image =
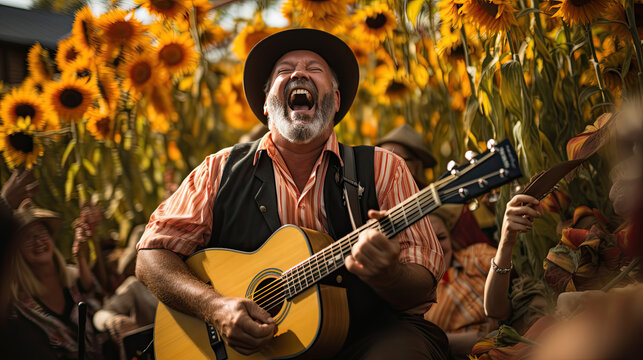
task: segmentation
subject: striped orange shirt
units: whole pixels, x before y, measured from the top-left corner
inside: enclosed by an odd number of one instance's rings
[[[221,176],[231,148],[226,148],[208,157],[190,173],[175,193],[161,204],[152,215],[141,239],[137,245],[137,249],[164,248],[187,257],[208,244],[211,234],[214,202],[219,186]],[[335,133],[330,136],[308,179],[303,191],[299,191],[282,157],[268,132],[261,140],[255,158],[255,165],[260,151],[265,150],[273,162],[279,216],[283,224],[291,224],[327,233],[327,223],[323,195],[323,186],[331,152],[339,158],[339,146]],[[374,168],[376,192],[380,209],[390,209],[418,191],[417,187],[403,159],[381,148],[375,148],[374,157]],[[442,251],[427,216],[396,236],[401,245],[400,262],[405,263],[413,263],[421,265],[428,269],[436,279],[441,279],[445,269]]]
[[[433,304],[429,311],[424,315],[425,319],[434,323],[447,332],[455,332],[476,331],[481,328],[490,329],[492,321],[485,316],[483,305],[484,287],[489,268],[489,260],[496,254],[496,249],[485,243],[477,243],[454,253],[454,264],[447,270],[447,274],[442,278],[437,287],[437,294],[438,300],[437,304]]]

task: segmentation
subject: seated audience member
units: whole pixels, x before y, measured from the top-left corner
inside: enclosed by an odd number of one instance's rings
[[[466,219],[466,215],[471,216],[463,205],[444,205],[428,216],[444,252],[445,262],[449,267],[437,287],[437,301],[425,315],[425,319],[434,323],[444,330],[448,337],[451,350],[456,358],[466,358],[478,338],[496,328],[496,323],[486,318],[483,308],[483,295],[484,283],[487,275],[489,259],[495,254],[496,249],[489,245],[486,238],[475,222],[466,224],[461,221]],[[459,232],[468,234],[466,239],[459,239],[453,236]]]
[[[487,316],[494,319],[504,321],[509,319],[512,312],[510,299],[508,295],[511,280],[512,260],[512,253],[519,233],[530,231],[533,223],[533,219],[541,215],[539,211],[534,208],[540,203],[536,198],[528,195],[519,194],[513,197],[507,205],[501,226],[500,239],[496,253],[489,259],[491,268],[486,279],[484,290],[484,309]]]
[[[136,257],[136,244],[144,231],[145,225],[139,225],[133,229],[128,241],[128,245],[122,253],[114,269],[119,277],[126,275],[125,280],[121,282],[114,294],[106,299],[102,308],[94,315],[93,322],[98,331],[107,331],[117,344],[122,343],[123,334],[153,323],[158,300],[148,291],[146,287],[133,276]]]
[[[29,331],[13,333],[16,346],[40,348],[39,358],[78,358],[78,324],[79,316],[77,304],[82,301],[88,304],[88,319],[86,323],[86,358],[98,359],[102,358],[102,339],[96,335],[91,322],[91,316],[100,305],[94,296],[97,286],[87,263],[88,248],[87,241],[80,226],[76,228],[76,237],[73,247],[73,254],[78,266],[68,266],[60,253],[55,247],[54,239],[60,223],[59,217],[51,211],[36,208],[27,202],[16,211],[15,216],[19,224],[18,252],[16,258],[16,275],[12,285],[14,299],[14,310],[10,317],[10,322],[18,329],[25,329]]]
[[[433,167],[436,163],[435,159],[428,148],[424,144],[421,134],[416,131],[409,125],[403,124],[390,132],[377,142],[375,145],[381,147],[394,153],[404,159],[417,185],[421,189],[428,185],[424,170]]]

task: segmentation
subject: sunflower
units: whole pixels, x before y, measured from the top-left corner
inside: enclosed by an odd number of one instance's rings
[[[308,17],[321,16],[330,13],[338,13],[342,8],[346,8],[346,0],[293,0],[292,4],[294,8],[299,10],[303,14]]]
[[[115,9],[103,15],[98,20],[98,26],[102,31],[103,37],[109,46],[115,46],[131,44],[140,42],[145,29],[144,25],[134,18],[133,14],[132,14],[120,9]]]
[[[30,49],[27,57],[29,73],[31,77],[37,80],[51,80],[53,76],[54,72],[54,68],[48,53],[40,44],[36,42]]]
[[[145,8],[153,15],[158,15],[165,19],[173,19],[177,18],[182,15],[187,11],[188,7],[188,1],[184,0],[136,0],[135,2],[142,5]]]
[[[250,109],[245,99],[242,84],[242,70],[241,66],[236,66],[233,71],[229,72],[229,75],[223,78],[215,94],[215,99],[223,108],[224,117],[226,122],[234,128],[242,130],[250,130],[258,121]]]
[[[88,118],[86,127],[89,132],[97,139],[101,140],[108,139],[112,136],[112,132],[114,127],[114,112],[110,111],[107,107],[102,107],[101,109],[95,108],[91,108],[87,113],[87,118]]]
[[[375,44],[379,44],[385,40],[387,36],[391,37],[396,26],[397,22],[394,12],[385,4],[381,3],[356,10],[353,20],[356,26],[352,33],[356,38]]]
[[[112,69],[107,67],[103,65],[99,65],[96,72],[98,75],[94,77],[96,86],[98,90],[99,94],[102,99],[106,104],[109,109],[115,109],[119,100],[121,95],[119,86],[115,79],[115,75]]]
[[[156,48],[156,55],[159,63],[165,67],[171,73],[179,76],[189,72],[195,68],[198,60],[198,56],[194,49],[194,42],[188,33],[177,35],[172,33],[166,33],[158,39],[158,45]]]
[[[74,39],[70,37],[63,40],[58,43],[58,46],[55,59],[59,69],[63,70],[77,58],[81,54],[80,50],[75,43]]]
[[[303,26],[322,29],[328,31],[332,31],[345,22],[348,17],[348,11],[345,3],[342,7],[337,7],[335,11],[315,13],[311,12],[301,12],[297,18],[297,19]]]
[[[140,54],[135,54],[128,59],[124,65],[123,75],[124,79],[123,86],[126,91],[132,91],[134,96],[140,95],[154,84],[159,82],[160,71],[157,60],[152,54],[147,52]]]
[[[164,134],[168,132],[170,128],[170,124],[171,120],[168,115],[158,112],[153,106],[147,105],[147,115],[150,126],[151,131]]]
[[[460,9],[463,4],[463,0],[440,0],[437,5],[438,6],[440,18],[442,22],[450,24],[453,28],[458,28],[462,25],[463,21],[462,15],[460,13]]]
[[[0,128],[0,150],[2,150],[6,162],[11,169],[24,164],[27,169],[31,169],[33,165],[37,162],[38,157],[44,155],[44,149],[38,138],[34,135],[34,129],[30,117],[20,117],[15,124],[7,124]]]
[[[52,115],[47,106],[39,100],[39,96],[37,92],[31,88],[23,86],[23,87],[14,89],[1,100],[0,105],[0,117],[5,125],[16,125],[19,118],[29,118],[32,128],[39,130],[43,130],[48,118]]]
[[[233,48],[232,50],[239,59],[243,61],[248,55],[251,49],[259,42],[265,38],[277,32],[280,29],[273,27],[266,27],[262,20],[258,20],[255,24],[246,26],[237,36],[233,42]]]
[[[201,29],[207,20],[206,20],[208,13],[212,10],[213,6],[211,2],[207,0],[192,0],[192,6],[194,7],[196,15],[196,23],[197,29]],[[190,18],[192,14],[192,10],[188,8],[181,17],[180,21],[177,21],[178,28],[182,31],[190,31]]]
[[[35,79],[33,77],[29,76],[23,81],[22,87],[29,89],[31,89],[37,93],[38,94],[42,94],[48,82],[47,80]]]
[[[294,6],[295,0],[286,0],[282,2],[282,5],[280,10],[283,17],[287,19],[289,24],[292,24],[294,19]]]
[[[565,21],[571,25],[576,24],[587,24],[597,18],[602,16],[607,9],[613,4],[613,0],[562,0],[560,4],[553,6],[552,9],[557,8],[557,12],[552,16],[557,17],[562,17],[564,21]]]
[[[401,103],[405,101],[407,97],[411,94],[414,88],[413,84],[408,74],[403,70],[401,69],[396,71],[392,71],[385,75],[376,82],[379,102],[383,104]]]
[[[45,100],[49,102],[54,111],[58,114],[59,119],[69,122],[81,119],[97,95],[97,89],[91,83],[84,80],[72,77],[68,77],[59,82],[53,82],[48,85],[45,94]]]
[[[455,61],[464,61],[465,54],[464,49],[464,45],[462,41],[462,37],[461,28],[455,28],[447,23],[443,23],[440,28],[441,37],[437,45],[437,51],[438,55],[446,57],[448,63],[452,63]],[[467,38],[468,51],[470,58],[475,58],[477,53],[481,52],[481,46],[478,37],[471,36]],[[465,31],[470,34],[475,32],[470,26],[465,24]]]
[[[612,22],[605,25],[605,32],[615,39],[618,39],[622,41],[630,41],[631,37],[631,34],[628,27],[624,25],[628,23],[624,7],[618,2],[614,2],[606,11],[603,17],[607,20]],[[639,38],[643,38],[643,3],[633,2],[635,21]]]
[[[637,75],[639,70],[635,59],[630,57],[629,66],[626,70],[623,67],[627,55],[625,49],[623,49],[604,57],[600,62],[600,66],[605,87],[614,93],[619,94],[625,89],[626,91],[631,92],[636,90],[638,86],[638,80]]]
[[[367,65],[369,59],[369,55],[370,51],[360,43],[356,41],[352,41],[348,43],[348,44],[360,65]]]
[[[152,107],[157,114],[163,115],[174,121],[179,120],[175,112],[174,105],[172,101],[172,94],[170,88],[164,87],[159,87],[157,86],[152,88],[147,99],[148,101],[148,107]]]
[[[92,78],[94,72],[95,66],[91,57],[87,53],[80,56],[66,67],[62,74],[62,78],[71,77],[88,80]]]
[[[471,21],[471,23],[477,26],[482,33],[496,34],[500,31],[506,31],[513,25],[517,24],[514,14],[515,10],[511,2],[507,0],[464,0],[462,7],[460,10],[461,14]]]
[[[100,38],[98,34],[98,28],[96,24],[96,20],[93,15],[89,7],[85,6],[81,10],[77,12],[72,29],[72,37],[78,49],[84,52],[94,53],[99,46],[100,42]]]
[[[217,25],[213,21],[206,20],[203,24],[199,35],[199,39],[201,46],[205,49],[209,49],[213,47],[219,46],[225,39],[228,35],[226,31],[222,27]]]

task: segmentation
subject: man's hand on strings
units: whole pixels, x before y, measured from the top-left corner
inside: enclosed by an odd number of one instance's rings
[[[370,229],[360,233],[358,242],[352,247],[351,255],[347,256],[345,260],[345,265],[348,271],[352,272],[365,282],[375,287],[385,287],[395,282],[401,271],[401,265],[398,260],[400,252],[400,245],[398,241],[391,240],[378,230]],[[386,214],[386,210],[369,210],[368,215],[370,219],[369,223],[380,219]]]
[[[272,339],[277,330],[277,326],[268,312],[251,300],[243,298],[227,297],[220,297],[215,300],[212,323],[226,343],[240,353],[246,355],[252,354],[260,349],[265,344]]]

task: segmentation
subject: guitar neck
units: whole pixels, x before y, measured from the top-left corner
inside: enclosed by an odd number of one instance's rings
[[[388,211],[386,215],[379,220],[362,226],[297,265],[283,273],[282,278],[288,298],[292,298],[318,282],[334,271],[344,266],[344,259],[351,254],[352,246],[358,241],[360,233],[368,229],[375,229],[381,232],[390,239],[440,206],[440,200],[435,186],[431,185],[420,191]]]

